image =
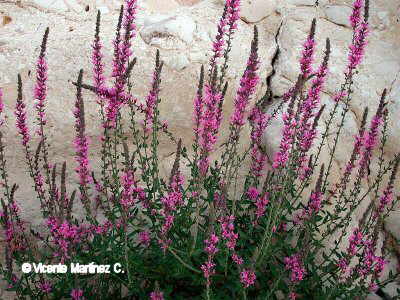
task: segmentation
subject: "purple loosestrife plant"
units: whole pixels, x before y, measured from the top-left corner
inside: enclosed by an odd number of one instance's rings
[[[280,98],[275,97],[268,78],[264,97],[256,97],[260,84],[259,71],[261,59],[258,50],[258,31],[255,27],[249,56],[238,87],[228,86],[227,75],[231,48],[235,45],[234,34],[239,29],[240,0],[227,0],[212,44],[209,65],[201,67],[197,91],[193,98],[193,141],[180,140],[170,131],[159,110],[163,70],[162,54],[157,50],[151,86],[144,100],[136,95],[132,84],[134,63],[132,41],[136,33],[135,19],[138,3],[134,0],[125,0],[120,12],[113,45],[112,74],[108,78],[104,71],[103,46],[100,38],[101,14],[97,15],[94,40],[91,45],[92,84],[85,83],[82,69],[75,84],[75,135],[74,142],[77,183],[67,181],[68,162],[50,164],[48,150],[52,143],[46,139],[47,73],[46,48],[49,30],[45,32],[37,65],[37,78],[32,98],[22,94],[22,78],[18,75],[18,94],[15,104],[15,121],[27,164],[27,173],[31,178],[42,213],[44,229],[37,232],[22,216],[22,203],[17,202],[18,185],[10,180],[6,157],[8,135],[3,134],[7,120],[4,116],[3,92],[0,88],[0,170],[2,194],[0,212],[5,258],[0,265],[0,272],[9,289],[22,299],[278,299],[278,292],[290,299],[361,299],[395,281],[399,274],[383,275],[388,263],[388,253],[379,240],[380,227],[399,202],[397,174],[400,162],[400,153],[389,159],[384,155],[389,123],[386,89],[371,120],[366,107],[352,150],[337,178],[332,178],[331,171],[352,99],[358,96],[352,87],[365,54],[368,35],[369,1],[354,0],[350,21],[353,30],[343,82],[334,95],[330,111],[320,102],[329,75],[330,41],[326,40],[325,55],[314,70],[314,54],[317,50],[317,20],[313,20],[301,52],[297,80]],[[75,273],[21,273],[21,265],[26,262],[48,264],[121,265],[123,272],[79,274]],[[93,93],[99,105],[101,152],[89,162],[90,145],[86,131],[84,106],[86,91]],[[175,160],[167,177],[161,176],[158,151],[160,134],[165,134],[176,147]],[[284,121],[279,148],[272,158],[267,156],[264,134],[271,122],[279,113]],[[32,138],[26,105],[32,99],[37,114],[39,142]],[[84,219],[73,213],[77,192],[84,208]],[[224,120],[223,105],[226,100],[233,103],[233,114]],[[220,129],[225,122],[230,127],[227,136],[221,136]],[[377,176],[369,172],[376,159],[378,164]],[[246,144],[243,128],[248,125],[251,131]],[[368,205],[358,220],[356,211]],[[325,119],[325,129],[319,130],[319,121]],[[218,147],[224,150],[220,157],[214,154]],[[271,110],[270,103],[278,101],[277,109]],[[321,155],[325,150],[329,154],[326,162]],[[228,88],[237,92],[229,99]]]

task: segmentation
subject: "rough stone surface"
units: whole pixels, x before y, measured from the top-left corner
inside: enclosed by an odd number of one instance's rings
[[[345,26],[350,27],[350,22],[348,18],[350,15],[352,11],[351,7],[346,6],[342,5],[327,5],[324,10],[326,15],[326,18],[330,21],[338,25],[342,25]]]
[[[264,19],[273,14],[276,8],[276,0],[267,0],[269,1],[261,0],[241,0],[240,15],[241,19],[247,23],[256,23]],[[226,0],[218,0],[220,4],[224,4]]]
[[[385,221],[385,229],[391,233],[396,239],[400,241],[400,221],[399,223],[400,215],[400,211],[395,211],[397,212],[392,212],[389,216]]]
[[[299,6],[314,6],[315,4],[315,0],[288,0],[287,2],[292,5]]]
[[[101,37],[103,42],[107,74],[111,73],[112,43],[121,1],[113,0],[39,0],[0,1],[0,87],[4,89],[7,120],[5,137],[7,141],[6,156],[12,181],[26,180],[26,184],[21,184],[16,198],[21,202],[23,216],[35,225],[41,224],[38,201],[32,196],[31,183],[25,171],[24,157],[14,126],[13,110],[16,97],[16,74],[21,73],[24,84],[24,98],[28,105],[30,125],[34,120],[32,101],[32,91],[35,79],[34,64],[39,52],[42,35],[46,27],[50,27],[48,47],[49,79],[48,115],[49,123],[48,133],[51,144],[50,154],[54,162],[61,163],[66,159],[69,163],[68,176],[70,185],[75,182],[72,141],[69,148],[65,143],[72,140],[74,133],[72,112],[75,91],[70,81],[75,80],[80,68],[85,69],[84,80],[91,82],[91,71],[90,58],[97,8],[102,11]],[[329,37],[332,45],[330,72],[323,94],[323,103],[327,104],[327,113],[332,105],[331,97],[340,87],[343,81],[348,48],[352,36],[351,29],[347,27],[351,0],[320,0],[317,8],[313,0],[243,0],[241,19],[238,31],[234,38],[229,73],[230,84],[225,103],[225,120],[232,111],[233,98],[246,62],[250,47],[253,23],[258,25],[260,36],[261,77],[265,78],[274,68],[276,72],[272,81],[274,95],[280,96],[293,85],[299,71],[298,59],[313,17],[317,18],[316,38],[318,42],[315,68],[322,59],[325,38]],[[161,59],[165,61],[161,90],[161,118],[169,122],[170,129],[188,145],[192,140],[192,101],[195,94],[200,67],[209,61],[211,44],[216,32],[216,26],[223,8],[223,0],[141,0],[137,19],[138,33],[133,44],[133,50],[139,61],[133,70],[134,78],[133,92],[143,101],[150,85],[156,49],[161,49]],[[360,73],[355,77],[354,95],[348,116],[330,177],[332,183],[337,179],[352,150],[352,137],[357,132],[365,105],[374,111],[384,88],[388,88],[387,106],[391,117],[385,159],[391,159],[400,149],[400,62],[400,5],[398,0],[371,0],[370,22],[372,31],[365,60],[360,67]],[[88,133],[92,141],[90,153],[92,159],[97,158],[99,151],[99,125],[95,98],[85,90],[87,125]],[[282,130],[282,122],[278,118],[268,129],[264,137],[270,160],[278,149]],[[162,172],[167,174],[172,164],[175,147],[166,137],[160,141]],[[398,234],[400,224],[399,207],[397,212],[393,213],[384,226],[394,234]],[[276,34],[280,51],[276,64],[272,68],[271,61],[277,48]],[[363,204],[356,213],[354,227],[367,205]],[[258,97],[265,92],[265,81],[257,89]],[[225,121],[222,128],[222,133],[226,138],[227,126]],[[400,187],[398,182],[394,189],[398,196]],[[376,174],[376,165],[372,164],[371,173]],[[333,147],[333,139],[328,138],[328,146]],[[325,150],[322,154],[323,160],[329,156]],[[324,114],[321,120],[326,120],[328,114]],[[270,111],[278,104],[274,102]]]
[[[169,50],[176,49],[180,49],[192,43],[193,39],[193,35],[196,28],[196,25],[192,18],[185,16],[174,16],[164,20],[144,26],[140,33],[142,38],[147,44]]]
[[[276,0],[269,0],[267,1],[263,0],[243,0],[241,6],[241,18],[246,22],[250,23],[254,23],[258,22],[274,13],[276,5]]]

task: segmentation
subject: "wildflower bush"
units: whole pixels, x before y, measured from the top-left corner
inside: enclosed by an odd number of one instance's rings
[[[296,84],[284,94],[275,110],[266,112],[273,99],[269,75],[264,96],[253,100],[259,81],[258,31],[255,27],[250,54],[234,99],[226,99],[228,65],[233,36],[238,24],[240,0],[227,0],[212,47],[212,54],[208,67],[202,67],[193,112],[193,140],[189,148],[171,133],[158,108],[163,64],[157,51],[150,90],[144,102],[133,96],[131,72],[135,64],[131,44],[135,34],[136,0],[126,0],[120,14],[114,42],[113,70],[110,81],[105,77],[100,30],[100,11],[98,15],[92,51],[93,83],[85,82],[82,69],[76,79],[75,126],[76,134],[74,139],[77,186],[66,186],[67,163],[52,162],[48,154],[52,143],[47,139],[46,120],[47,69],[46,48],[49,29],[45,32],[37,65],[35,90],[36,132],[40,142],[34,146],[22,93],[22,80],[18,75],[18,96],[15,107],[16,124],[26,158],[27,166],[47,230],[37,233],[21,218],[19,206],[15,198],[19,186],[9,181],[4,153],[7,143],[0,131],[0,166],[3,190],[1,220],[5,235],[6,256],[0,270],[3,278],[20,299],[247,299],[278,299],[278,294],[287,299],[359,299],[395,280],[398,274],[390,274],[384,281],[380,276],[387,262],[387,253],[378,242],[382,223],[399,199],[394,190],[400,155],[388,161],[383,156],[388,126],[388,110],[384,90],[375,112],[365,111],[359,131],[354,140],[354,148],[337,182],[329,182],[329,175],[352,98],[354,80],[363,57],[369,31],[367,2],[355,0],[350,18],[353,31],[343,83],[338,89],[326,118],[324,130],[318,131],[325,108],[320,99],[329,70],[330,40],[326,40],[324,57],[316,69],[314,60],[316,19],[312,21],[311,28],[301,54],[300,71]],[[86,134],[83,89],[96,94],[102,126],[100,170],[96,171],[88,158],[89,142]],[[269,167],[262,135],[274,118],[282,118],[284,125],[279,149]],[[168,178],[160,177],[158,155],[158,138],[165,133],[176,146],[176,157]],[[69,271],[22,272],[26,262],[47,265],[93,264],[82,273]],[[218,137],[223,115],[223,101],[234,101],[234,110],[229,120],[229,137]],[[247,122],[251,125],[250,143],[244,152],[239,151],[243,128]],[[354,227],[355,211],[365,199],[372,199],[361,218]],[[71,213],[76,201],[81,202],[86,217],[83,221]],[[210,159],[219,138],[222,142],[222,156],[215,160]],[[378,160],[378,175],[372,179],[368,168],[374,159]],[[94,265],[120,265],[118,270],[103,272]],[[242,182],[237,173],[242,172],[247,158],[251,163]],[[130,127],[123,126],[123,115],[130,117]],[[326,145],[329,135],[333,138],[334,145],[328,150]],[[329,151],[328,161],[321,161],[320,153]],[[181,171],[184,164],[190,170],[187,175]],[[143,122],[136,121],[141,114]]]

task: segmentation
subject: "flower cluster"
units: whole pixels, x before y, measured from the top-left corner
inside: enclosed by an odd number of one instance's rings
[[[70,294],[70,296],[71,296],[73,300],[81,300],[85,299],[83,297],[83,290],[79,289],[73,289]]]
[[[22,98],[22,82],[20,74],[18,77],[18,96],[15,108],[16,124],[18,131],[22,138],[22,145],[26,147],[28,144],[30,140],[30,136],[26,118],[26,106]]]
[[[212,150],[217,141],[217,136],[219,129],[221,121],[218,113],[220,102],[222,101],[222,97],[221,93],[216,91],[213,87],[206,83],[205,88],[205,94],[203,100],[204,104],[203,113],[201,120],[200,128],[199,129],[201,133],[200,138],[201,151],[202,155],[199,164],[200,171],[203,176],[206,174],[209,166],[209,154]]]
[[[214,269],[216,265],[213,261],[213,259],[215,255],[219,250],[217,247],[219,240],[218,236],[214,233],[211,233],[209,239],[204,240],[205,246],[204,251],[208,254],[208,258],[206,262],[202,265],[201,264],[201,269],[207,281],[207,286],[210,286],[211,282],[211,276],[215,274],[215,269]]]
[[[150,296],[150,300],[164,300],[163,292],[157,291],[155,291],[151,293]]]
[[[367,37],[369,33],[369,26],[367,22],[363,21],[362,21],[355,30],[355,36],[354,41],[352,45],[350,45],[350,52],[348,57],[348,61],[349,61],[347,73],[349,77],[356,68],[361,62],[362,61],[367,43]]]
[[[166,196],[161,198],[161,202],[163,205],[163,209],[161,213],[164,219],[164,221],[161,230],[161,234],[162,238],[160,243],[164,251],[168,248],[168,246],[171,242],[171,240],[167,238],[167,234],[173,225],[174,219],[174,213],[180,205],[181,207],[184,203],[183,202],[182,186],[184,183],[184,179],[179,170],[176,170],[172,177],[171,176],[170,190]]]
[[[47,41],[49,32],[49,28],[47,28],[44,35],[43,40],[41,47],[41,51],[36,65],[36,73],[37,73],[35,89],[34,90],[34,96],[36,100],[35,107],[37,111],[38,115],[38,121],[40,128],[38,131],[39,136],[43,136],[43,126],[46,125],[45,108],[45,102],[47,94],[47,87],[46,83],[47,79],[47,64],[45,56],[46,46]]]
[[[93,52],[92,50],[92,55],[93,75],[94,87],[99,90],[100,90],[104,87],[105,83],[104,68],[104,64],[102,61],[103,56],[102,51],[102,44],[100,38],[100,19],[101,17],[100,10],[97,15],[95,38],[92,46]]]
[[[123,189],[120,202],[122,206],[126,208],[131,207],[134,203],[135,199],[134,198],[134,187],[136,186],[133,172],[130,170],[126,170],[123,175],[121,181]]]
[[[266,152],[261,148],[262,140],[262,136],[266,129],[268,124],[272,117],[267,115],[260,107],[256,106],[252,109],[249,119],[252,124],[251,139],[252,143],[252,147],[251,151],[252,161],[251,169],[253,177],[260,177],[264,174],[262,172],[264,169],[267,157]]]
[[[304,42],[302,55],[300,61],[300,67],[302,74],[303,77],[306,78],[312,73],[312,65],[314,57],[315,45],[315,38],[316,20],[314,19],[312,23],[311,29],[308,36],[307,40]]]
[[[76,137],[74,141],[74,144],[76,152],[76,160],[77,164],[76,171],[79,177],[80,186],[85,187],[89,183],[90,179],[90,171],[88,155],[88,139],[85,132],[85,125],[84,104],[82,96],[82,89],[81,85],[83,72],[82,73],[82,69],[79,74],[78,83],[74,114],[76,120],[75,123]]]
[[[104,126],[114,128],[116,125],[116,118],[125,99],[125,95],[124,91],[127,79],[126,74],[128,67],[128,61],[132,54],[131,45],[131,40],[136,36],[136,26],[134,22],[137,10],[137,0],[130,0],[125,3],[126,5],[124,13],[122,10],[118,26],[117,36],[114,42],[114,51],[113,72],[111,76],[115,78],[115,84],[111,94],[106,108],[107,116],[107,124]],[[121,40],[120,31],[122,25],[126,33]]]
[[[293,283],[297,283],[301,281],[305,278],[305,276],[307,273],[302,263],[300,254],[295,254],[288,257],[285,257],[284,260],[286,270],[290,270],[290,279]]]
[[[245,288],[247,288],[253,285],[255,285],[254,284],[256,280],[256,275],[254,271],[249,269],[245,269],[241,272],[240,276],[240,280],[242,284],[243,284]]]
[[[362,0],[355,0],[353,3],[353,10],[351,15],[349,18],[351,25],[354,31],[356,29],[361,20],[361,12],[364,5],[364,1]]]
[[[259,67],[258,50],[258,33],[257,29],[255,29],[253,42],[252,43],[251,52],[247,62],[247,66],[245,71],[242,77],[240,82],[240,86],[236,94],[236,97],[234,101],[234,111],[231,117],[231,125],[235,127],[239,130],[245,123],[244,114],[251,97],[254,93],[259,80],[257,73]]]
[[[235,217],[231,215],[231,216],[222,217],[218,220],[221,225],[221,232],[222,236],[226,241],[226,247],[232,251],[234,251],[236,244],[237,240],[239,236],[238,234],[234,232],[235,226],[234,228],[234,223]]]

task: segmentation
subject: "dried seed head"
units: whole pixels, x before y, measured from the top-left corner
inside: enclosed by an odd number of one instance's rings
[[[47,27],[44,35],[42,41],[41,48],[40,57],[44,57],[46,50],[47,43],[49,32],[49,27]]]
[[[222,98],[220,103],[220,107],[222,107],[223,102],[225,98],[226,93],[228,88],[228,82],[225,82],[222,92]]]
[[[316,19],[315,17],[312,21],[311,27],[309,35],[310,38],[313,39],[315,35],[316,29]]]
[[[172,168],[169,180],[169,184],[171,185],[173,178],[177,173],[179,171],[180,159],[182,148],[182,139],[179,139],[177,147],[177,150],[174,163]]]
[[[199,83],[198,86],[197,95],[201,97],[203,93],[204,82],[204,78],[205,74],[204,65],[201,66],[201,67]]]
[[[311,127],[315,130],[318,125],[318,123],[323,112],[326,106],[325,104],[323,105],[322,105],[315,118],[314,119],[313,127]]]
[[[382,93],[378,108],[377,112],[377,116],[382,116],[383,112],[383,110],[386,104],[385,101],[387,93],[387,89],[385,88]]]
[[[367,106],[364,110],[363,116],[361,124],[361,127],[360,127],[364,132],[366,124],[368,115],[368,110],[369,110]]]
[[[251,50],[254,54],[254,52],[258,52],[259,35],[257,26],[254,26],[253,41],[252,39]]]
[[[320,170],[320,173],[317,181],[315,190],[318,192],[322,191],[321,190],[322,181],[324,174],[325,165],[323,163]]]
[[[325,54],[323,63],[326,67],[328,64],[331,52],[331,46],[330,39],[328,38],[326,39]]]
[[[135,66],[137,62],[137,58],[136,57],[130,62],[129,62],[124,78],[124,80],[127,80],[130,76],[134,66]]]
[[[100,30],[101,16],[101,12],[99,9],[97,13],[96,24],[95,35],[95,39],[98,40],[99,38]]]
[[[22,81],[21,76],[22,75],[18,74],[18,96],[17,100],[20,101],[22,101]]]
[[[370,5],[369,0],[365,0],[365,7],[364,16],[364,20],[367,24],[368,23],[369,17],[369,11]]]

